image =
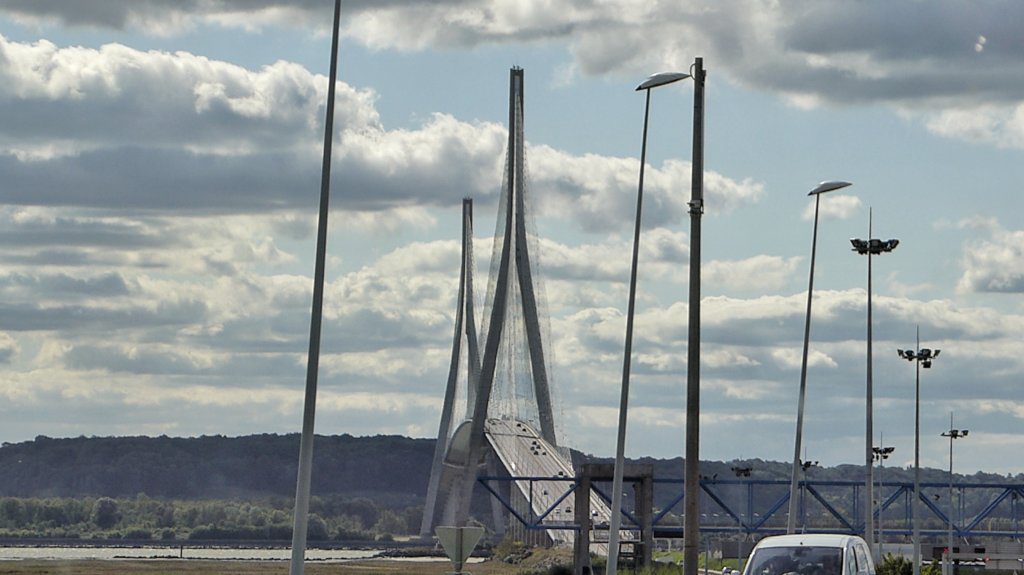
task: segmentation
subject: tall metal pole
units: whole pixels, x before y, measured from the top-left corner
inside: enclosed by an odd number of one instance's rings
[[[947,575],[953,575],[953,520],[954,514],[953,491],[953,441],[956,436],[953,427],[953,413],[951,410],[950,417],[949,450],[949,486],[948,490],[949,506],[949,516],[947,524]]]
[[[911,511],[913,530],[912,536],[913,548],[913,575],[920,575],[920,511],[920,378],[920,359],[916,359],[915,364],[915,443],[914,468],[914,490]],[[920,330],[918,324],[916,332],[916,355],[920,358]]]
[[[953,411],[950,414],[950,431],[940,434],[945,437],[949,437],[950,444],[949,449],[949,514],[947,526],[947,551],[945,556],[944,567],[946,571],[946,575],[954,575],[953,548],[953,522],[956,509],[953,502],[953,440],[968,436],[968,429],[961,430],[953,428]],[[962,504],[962,493],[960,503]]]
[[[812,239],[812,247],[806,307],[804,335],[796,428],[794,454],[792,466],[787,525],[787,534],[794,534],[796,529],[796,521],[798,513],[798,491],[801,468],[800,453],[802,442],[803,418],[805,405],[811,312],[816,251],[816,244],[820,199],[820,194],[815,194],[815,209]]]
[[[874,554],[874,518],[873,509],[874,505],[873,478],[873,351],[872,292],[872,252],[870,248],[867,253],[868,263],[867,308],[866,393],[866,440],[865,444],[866,454],[866,469],[865,516],[866,520],[865,529],[865,538],[870,552]],[[872,233],[873,213],[869,206],[869,228],[868,241],[870,246],[873,237]]]
[[[624,449],[625,445],[633,331],[641,221],[644,175],[651,90],[647,88],[644,120],[637,201],[634,232],[626,329],[618,426],[616,456],[613,475],[612,504],[609,533],[607,575],[617,575],[617,562],[619,551],[619,531],[621,522],[622,488],[624,469]]]
[[[878,554],[879,562],[884,561],[884,532],[883,509],[883,504],[882,499],[884,495],[884,462],[887,456],[884,454],[879,454],[879,477],[878,481],[879,485],[879,499],[877,507],[878,509]],[[880,434],[880,446],[884,448],[884,434]]]
[[[310,495],[316,397],[321,331],[329,205],[331,159],[332,151],[334,111],[341,0],[335,0],[329,80],[323,152],[321,186],[313,295],[302,430],[297,479],[290,575],[302,575],[304,570],[304,557],[306,546],[309,501]]]
[[[691,200],[689,204],[691,226],[689,270],[688,339],[685,467],[684,476],[685,517],[684,522],[684,575],[696,575],[699,552],[700,536],[699,478],[700,354],[701,246],[701,218],[703,213],[704,101],[705,73],[702,57],[696,57],[694,65],[693,79],[695,84],[693,132]]]

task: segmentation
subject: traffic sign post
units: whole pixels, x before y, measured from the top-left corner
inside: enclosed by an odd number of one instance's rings
[[[455,570],[453,575],[463,575],[463,567],[465,562],[470,556],[483,535],[484,531],[483,527],[460,527],[440,526],[435,529],[438,540],[451,560]]]

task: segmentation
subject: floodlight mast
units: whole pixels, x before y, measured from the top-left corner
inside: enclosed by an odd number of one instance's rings
[[[895,448],[894,446],[881,447],[873,446],[872,451],[874,456],[874,460],[879,462],[879,477],[878,514],[878,556],[884,559],[884,536],[883,507],[883,496],[881,492],[884,488],[883,471],[884,473],[884,462],[893,452]],[[881,440],[884,444],[884,433]]]
[[[808,196],[815,196],[815,209],[807,300],[799,393],[793,462],[792,466],[789,505],[789,515],[787,523],[787,534],[795,534],[800,471],[800,453],[802,445],[803,418],[806,393],[806,386],[811,316],[816,245],[820,199],[821,194],[850,186],[851,182],[839,181],[824,181],[809,192]]]
[[[953,515],[955,509],[953,503],[953,440],[967,437],[969,430],[962,430],[953,428],[953,412],[950,412],[950,431],[941,433],[941,437],[949,437],[949,489],[948,493],[949,501],[949,514],[947,526],[947,543],[946,562],[944,566],[947,575],[953,575],[954,569],[953,556]]]
[[[913,547],[913,575],[920,575],[920,499],[920,367],[931,368],[931,363],[939,354],[940,350],[933,350],[920,347],[920,330],[918,325],[915,350],[897,349],[900,358],[915,362],[915,427],[914,490],[911,508],[911,516],[913,527],[912,535]]]
[[[873,483],[873,357],[872,276],[872,256],[890,252],[899,244],[899,240],[892,239],[884,241],[872,237],[873,211],[869,207],[869,232],[867,240],[850,239],[854,251],[862,255],[867,255],[867,321],[866,344],[866,405],[865,454],[865,495],[864,499],[865,539],[872,554],[874,554],[874,523],[873,504],[874,498]]]

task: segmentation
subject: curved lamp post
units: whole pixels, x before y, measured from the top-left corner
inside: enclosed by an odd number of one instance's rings
[[[795,533],[796,526],[798,490],[801,467],[800,457],[805,400],[810,327],[816,247],[820,199],[821,194],[850,186],[851,182],[839,181],[826,181],[821,183],[807,194],[815,197],[815,209],[807,300],[798,405],[794,454],[792,467],[787,527],[787,533],[791,534]]]
[[[867,304],[867,337],[866,402],[866,455],[865,463],[866,475],[865,482],[866,488],[864,501],[865,527],[865,538],[871,552],[874,553],[874,549],[873,478],[873,351],[872,292],[872,256],[890,252],[899,244],[899,240],[891,239],[884,241],[872,238],[872,212],[869,207],[869,229],[868,240],[850,239],[854,251],[862,255],[867,255],[868,263]]]
[[[637,87],[635,91],[646,90],[646,96],[637,200],[635,219],[630,281],[620,402],[615,465],[613,474],[612,507],[609,530],[608,562],[606,570],[609,575],[616,575],[619,543],[619,531],[621,523],[622,489],[624,470],[624,452],[628,406],[635,300],[642,207],[649,113],[652,89],[691,77],[687,73],[667,72],[653,75]]]
[[[613,489],[607,570],[608,575],[616,575],[617,567],[624,459],[625,430],[626,426],[634,309],[644,173],[650,100],[650,91],[655,88],[693,77],[695,83],[691,201],[689,203],[691,219],[689,334],[685,491],[685,510],[684,559],[687,575],[695,575],[699,540],[699,508],[693,504],[698,500],[699,476],[698,459],[699,381],[700,253],[700,217],[703,213],[703,100],[705,73],[702,58],[697,57],[690,73],[670,72],[654,74],[637,86],[636,91],[646,90],[646,100],[632,259],[630,290],[627,317],[627,324],[615,465],[613,477]]]
[[[913,527],[912,538],[913,548],[913,575],[920,575],[920,485],[920,369],[923,367],[927,369],[931,367],[933,360],[937,358],[941,350],[937,349],[920,348],[920,331],[918,325],[917,329],[916,350],[909,350],[897,349],[900,358],[916,362],[915,379],[915,444],[914,467],[914,493],[911,508],[911,515]]]

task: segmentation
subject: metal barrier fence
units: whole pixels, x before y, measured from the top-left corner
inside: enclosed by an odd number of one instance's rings
[[[783,480],[751,480],[704,478],[701,482],[701,531],[707,533],[758,535],[785,533],[790,482]],[[955,509],[952,514],[952,530],[956,538],[988,537],[1021,538],[1024,512],[1024,483],[953,483]],[[557,511],[577,488],[577,479],[569,477],[481,476],[477,481],[528,529],[579,529],[569,517],[559,517]],[[805,480],[800,483],[800,530],[806,532],[837,532],[864,535],[865,524],[862,499],[863,482]],[[876,486],[877,503],[874,507],[876,529],[888,538],[908,536],[912,533],[911,509],[913,482],[887,482]],[[683,479],[656,479],[654,530],[656,537],[679,537],[682,533],[681,505],[683,501]],[[532,500],[525,515],[514,509],[509,499],[499,492],[509,490],[494,487],[512,481],[565,483],[566,489],[551,506],[538,514],[533,511]],[[922,536],[946,535],[950,522],[949,483],[922,482],[920,497]],[[638,524],[631,508],[623,508],[623,529],[637,528]],[[592,490],[610,504],[611,497],[596,484]],[[607,525],[597,524],[595,530],[607,529]]]

